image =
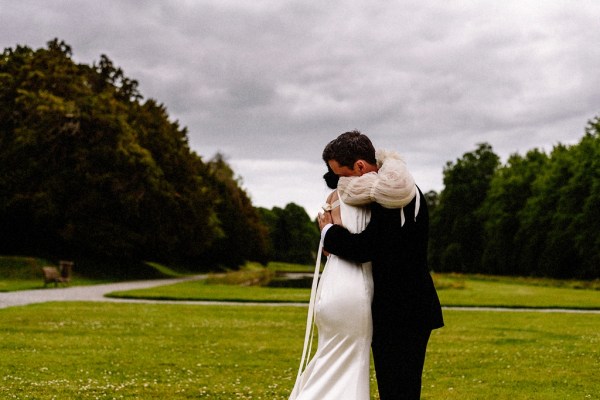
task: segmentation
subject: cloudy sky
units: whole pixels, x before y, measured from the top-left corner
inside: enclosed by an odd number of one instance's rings
[[[25,45],[37,49],[56,37],[71,45],[76,62],[91,64],[105,54],[131,78],[138,81],[141,94],[165,104],[171,117],[188,128],[191,148],[206,159],[221,151],[241,178],[255,205],[269,208],[295,202],[315,216],[327,193],[321,177],[325,169],[320,157],[324,145],[343,131],[357,129],[368,135],[378,148],[396,149],[403,155],[422,189],[441,191],[443,165],[476,148],[477,143],[488,142],[504,161],[510,153],[523,153],[535,147],[548,150],[558,143],[575,143],[583,136],[586,122],[600,114],[600,0],[409,1],[309,0],[0,0],[0,45],[4,48]]]

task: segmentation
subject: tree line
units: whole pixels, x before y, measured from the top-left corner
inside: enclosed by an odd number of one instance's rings
[[[443,170],[444,188],[440,194],[430,193],[428,198],[432,208],[429,263],[437,271],[442,271],[563,278],[600,278],[600,119],[596,117],[587,124],[584,135],[578,143],[570,146],[558,144],[548,154],[538,149],[531,150],[524,155],[512,154],[503,166],[489,144],[479,144],[476,150],[465,154],[454,162],[448,162]]]
[[[34,50],[26,46],[4,49],[0,63],[0,253],[21,254],[94,261],[129,268],[137,262],[147,260],[176,264],[199,270],[221,267],[236,268],[248,260],[262,262],[283,257],[282,261],[306,260],[307,254],[283,254],[273,237],[280,220],[288,219],[288,213],[293,213],[301,233],[297,243],[304,245],[306,235],[318,243],[318,231],[307,215],[290,204],[289,209],[268,211],[255,208],[232,169],[220,153],[207,161],[189,148],[187,129],[170,120],[165,106],[152,99],[145,100],[138,89],[138,82],[129,78],[104,55],[92,65],[74,63],[70,46],[56,38],[44,48]],[[294,247],[287,242],[289,252]]]
[[[206,161],[190,149],[186,129],[170,119],[165,106],[152,99],[145,100],[138,88],[138,82],[129,78],[104,55],[92,65],[74,63],[70,46],[56,39],[37,51],[23,45],[5,49],[0,60],[0,253],[34,255],[54,259],[92,260],[126,269],[145,260],[184,266],[192,270],[208,270],[217,267],[236,268],[248,261],[280,261],[307,264],[313,263],[319,238],[318,228],[303,208],[295,204],[269,209],[254,207],[239,178],[221,153]],[[513,153],[504,165],[487,142],[443,167],[444,190],[426,193],[431,215],[429,256],[431,269],[438,271],[575,278],[599,278],[600,272],[600,118],[590,121],[580,142],[572,146],[558,145],[548,154],[535,148],[523,156]]]

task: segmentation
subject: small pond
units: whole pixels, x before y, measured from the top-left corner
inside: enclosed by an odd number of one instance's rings
[[[293,273],[287,272],[285,273],[278,273],[275,278],[273,278],[267,286],[270,287],[301,288],[311,288],[313,279],[313,273]]]

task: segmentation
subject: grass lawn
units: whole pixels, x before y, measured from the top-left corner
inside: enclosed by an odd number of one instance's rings
[[[553,314],[535,313],[445,311],[446,326],[432,335],[424,373],[424,399],[579,399],[596,398],[600,392],[600,381],[597,376],[600,365],[600,315]]]
[[[287,399],[295,377],[302,347],[306,307],[234,306],[207,306],[152,304],[78,303],[47,303],[0,310],[0,399],[35,399]],[[600,315],[545,313],[445,311],[447,326],[432,335],[424,373],[423,399],[576,399],[597,398],[600,388],[597,374],[600,367]],[[372,398],[377,400],[376,387],[373,383]]]
[[[553,308],[589,309],[600,309],[600,292],[597,281],[590,282],[580,281],[561,281],[548,279],[467,275],[451,274],[440,274],[435,276],[441,303],[446,306],[479,306],[512,307]]]
[[[560,281],[535,279],[486,277],[450,274],[439,274],[434,277],[442,304],[446,306],[484,306],[507,307],[556,308],[591,309],[600,309],[600,290],[573,288]],[[280,288],[231,285],[213,285],[199,280],[154,288],[131,291],[110,293],[112,297],[163,299],[178,300],[220,300],[256,302],[308,302],[310,289]]]
[[[54,288],[55,284],[44,285],[42,278],[34,280],[32,279],[18,279],[0,280],[0,292],[9,292],[21,290],[28,290]],[[109,283],[107,280],[91,279],[78,277],[67,285],[69,286],[82,286]],[[65,287],[65,284],[59,284],[58,287]]]
[[[231,285],[209,284],[204,281],[190,281],[169,285],[146,289],[127,291],[112,292],[109,297],[158,299],[163,300],[203,300],[226,301],[249,302],[304,302],[308,303],[310,296],[310,289],[294,288],[275,288],[255,286],[243,286]]]
[[[303,341],[306,307],[297,307],[143,304],[83,303],[50,303],[0,309],[0,399],[287,399],[295,378]],[[600,381],[597,376],[600,365],[600,314],[582,314],[519,312],[484,312],[445,310],[446,327],[432,333],[423,378],[423,399],[529,399],[594,399],[600,392]],[[443,305],[600,309],[599,283],[447,274],[435,274],[435,280]],[[308,302],[309,289],[230,285],[222,284],[264,275],[259,268],[250,268],[240,274],[202,281],[194,281],[154,288],[112,294],[121,297],[191,300],[229,300],[241,302]],[[41,286],[39,281],[28,280],[28,275],[8,275],[0,283],[0,290],[15,290]],[[309,271],[307,267],[291,265],[271,266],[268,270],[290,272]],[[372,370],[372,399],[378,399],[375,377]],[[26,264],[17,271],[35,270]]]

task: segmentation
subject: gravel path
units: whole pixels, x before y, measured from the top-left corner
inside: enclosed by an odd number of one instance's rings
[[[216,305],[239,305],[237,306],[270,305],[300,307],[306,307],[307,303],[259,303],[237,302],[209,301],[152,300],[148,299],[126,299],[105,297],[106,294],[116,291],[134,290],[166,285],[193,280],[205,279],[207,275],[198,275],[190,277],[167,279],[124,282],[84,286],[62,287],[49,287],[44,289],[28,290],[9,292],[0,292],[0,309],[5,308],[24,305],[48,302],[84,301],[105,302],[171,304]]]
[[[137,281],[124,282],[85,286],[62,287],[8,292],[0,292],[0,309],[31,304],[58,301],[85,301],[108,302],[179,304],[210,305],[222,305],[253,306],[258,305],[302,307],[307,307],[307,303],[258,303],[211,301],[178,301],[110,298],[104,296],[111,292],[148,288],[172,284],[185,281],[204,279],[206,275],[198,275],[190,277],[168,279]],[[600,310],[545,309],[515,308],[487,307],[442,307],[446,310],[481,311],[510,312],[531,312],[600,314]]]
[[[119,302],[130,301],[125,299],[116,299],[105,297],[105,294],[116,291],[141,289],[171,284],[191,280],[203,279],[205,275],[199,275],[191,277],[167,279],[124,282],[84,286],[60,287],[51,287],[43,289],[28,290],[9,292],[0,292],[0,309],[3,308],[39,303],[57,301],[90,301]],[[140,302],[135,299],[130,302]]]

